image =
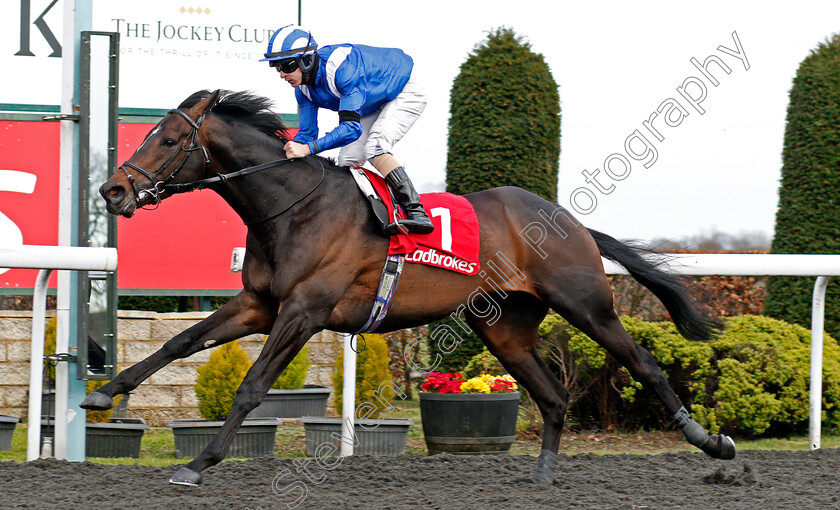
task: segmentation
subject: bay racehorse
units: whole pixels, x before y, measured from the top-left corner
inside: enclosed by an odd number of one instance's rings
[[[223,427],[200,455],[176,472],[169,482],[190,485],[201,483],[203,470],[222,461],[242,421],[261,401],[269,388],[310,337],[322,330],[352,333],[361,329],[372,310],[389,243],[347,168],[339,167],[319,156],[280,161],[287,131],[267,100],[246,92],[220,92],[198,91],[169,113],[149,132],[141,146],[99,189],[110,213],[130,217],[139,209],[184,191],[207,187],[220,195],[248,225],[242,282],[244,290],[207,318],[171,339],[148,358],[127,369],[85,399],[83,409],[109,409],[115,395],[127,393],[172,361],[253,333],[269,334],[264,347],[242,382]],[[735,443],[725,435],[709,435],[687,412],[649,352],[636,343],[623,328],[613,308],[613,295],[600,257],[616,261],[661,300],[684,337],[700,340],[711,338],[721,326],[693,301],[678,278],[665,273],[638,248],[583,226],[563,208],[517,187],[504,187],[464,195],[474,208],[480,225],[480,264],[502,255],[515,270],[508,280],[471,276],[418,264],[406,264],[388,314],[376,332],[385,332],[427,324],[460,309],[469,325],[538,405],[544,420],[542,448],[531,482],[552,482],[569,393],[543,362],[535,348],[535,333],[550,307],[592,338],[663,402],[688,441],[713,458],[734,458]],[[486,312],[491,298],[500,308],[491,321]]]

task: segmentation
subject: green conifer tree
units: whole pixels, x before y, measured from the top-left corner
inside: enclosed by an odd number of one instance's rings
[[[791,87],[784,141],[782,175],[772,252],[794,254],[840,254],[840,140],[840,35],[835,35],[819,45],[801,63]],[[765,314],[809,328],[811,320],[811,307],[814,279],[809,277],[771,277],[768,282],[768,291],[765,303]],[[836,338],[840,337],[840,285],[835,282],[828,285],[826,304],[826,330]]]
[[[310,363],[308,355],[308,346],[304,346],[281,374],[272,386],[272,389],[299,389],[303,388],[310,367]]]
[[[388,409],[395,395],[391,385],[393,382],[389,367],[390,361],[387,342],[382,335],[376,334],[357,335],[357,345],[358,351],[356,361],[356,393],[355,406],[358,417],[366,417],[372,419],[379,419]],[[341,415],[343,405],[344,349],[339,352],[335,364],[335,371],[332,377],[333,386],[335,394],[335,409]]]
[[[236,340],[217,347],[210,355],[209,361],[198,369],[198,375],[195,386],[196,395],[199,401],[199,412],[204,419],[214,421],[223,419],[230,413],[236,393],[250,367],[248,356]]]
[[[451,90],[447,164],[447,192],[464,194],[500,186],[519,186],[549,200],[556,202],[560,147],[560,108],[558,87],[542,55],[532,52],[530,45],[508,28],[498,28],[489,32],[487,39],[478,45],[463,64]],[[449,338],[440,343],[432,339],[428,343],[431,360],[441,359],[435,371],[461,371],[472,357],[483,350],[483,342],[470,331],[465,331],[463,325],[448,317],[429,325],[430,334],[436,331]],[[449,336],[442,327],[456,333]]]
[[[532,52],[529,44],[507,27],[489,31],[487,40],[478,45],[463,64],[451,90],[447,164],[447,192],[463,194],[493,187],[509,185],[522,187],[552,201],[556,201],[560,146],[560,108],[558,87],[542,55]]]

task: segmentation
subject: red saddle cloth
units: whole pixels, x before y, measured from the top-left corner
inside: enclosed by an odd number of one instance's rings
[[[480,243],[478,221],[473,207],[464,197],[448,193],[425,193],[420,195],[421,201],[435,228],[431,234],[421,234],[395,235],[390,237],[389,255],[406,254],[405,262],[424,264],[450,270],[467,275],[474,275],[480,271],[479,254]],[[365,169],[365,171],[375,190],[388,208],[389,217],[393,217],[393,203],[387,185],[382,177]]]

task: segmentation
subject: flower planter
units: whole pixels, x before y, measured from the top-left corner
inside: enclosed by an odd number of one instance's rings
[[[107,423],[86,423],[85,446],[85,457],[119,458],[124,457],[139,458],[140,448],[143,434],[149,428],[142,419],[113,419]],[[54,437],[54,419],[41,419],[41,444],[44,437]]]
[[[253,457],[274,456],[275,437],[277,428],[283,422],[278,418],[247,418],[237,432],[227,454],[228,457]],[[172,420],[168,425],[173,431],[175,442],[176,458],[198,456],[220,430],[224,422],[220,421],[188,420]]]
[[[56,389],[43,389],[42,392],[42,403],[41,416],[44,417],[50,416],[54,416],[55,412],[55,397]]]
[[[110,458],[123,457],[139,458],[142,437],[145,431],[150,429],[142,419],[113,419],[108,423],[86,423],[86,436],[85,453],[86,457],[106,457]]]
[[[41,415],[42,419],[49,417],[51,418],[54,414],[55,404],[55,389],[43,389],[42,392]],[[26,391],[27,399],[29,398],[29,390]]]
[[[426,445],[430,455],[446,452],[456,454],[500,454],[508,452],[515,438],[520,392],[479,394],[444,394],[420,392],[420,405],[422,422]]]
[[[16,417],[0,415],[0,451],[6,450],[10,449],[15,428],[20,419]]]
[[[406,439],[409,428],[413,423],[410,419],[355,419],[354,432],[359,444],[354,447],[354,455],[393,456],[405,454]],[[323,450],[319,452],[318,447],[322,444],[327,443],[331,444],[336,448],[332,452],[337,455],[340,451],[341,423],[343,419],[336,417],[315,417],[305,416],[300,419],[304,425],[306,440],[306,456],[323,456]]]
[[[273,389],[269,390],[262,403],[249,414],[250,418],[268,417],[291,418],[299,418],[303,416],[325,416],[327,404],[331,389],[326,387],[313,385],[307,385],[303,388],[290,390],[286,389]]]

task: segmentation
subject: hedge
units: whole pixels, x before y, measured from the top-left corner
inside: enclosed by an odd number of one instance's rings
[[[680,336],[671,322],[647,322],[626,316],[621,318],[623,325],[633,339],[652,353],[674,389],[699,422],[710,431],[742,436],[781,435],[807,432],[809,408],[810,331],[800,326],[767,317],[745,315],[724,319],[726,327],[721,336],[709,342],[691,342]],[[542,336],[547,339],[559,329],[567,334],[567,350],[576,363],[583,363],[587,370],[578,384],[591,386],[594,379],[606,380],[625,404],[606,411],[614,413],[642,413],[636,419],[602,415],[596,417],[602,422],[639,424],[670,423],[670,418],[656,399],[637,382],[593,341],[555,315],[550,315],[548,325],[542,331]],[[832,428],[840,426],[840,347],[831,336],[826,336],[824,348],[823,393],[823,425]],[[568,411],[574,415],[591,408],[591,399],[605,397],[590,392]]]
[[[802,61],[796,73],[790,93],[782,157],[783,162],[774,240],[771,249],[772,253],[805,254],[840,254],[840,208],[838,204],[838,191],[840,187],[840,64],[840,35],[834,35],[821,44]],[[808,327],[810,323],[810,313],[814,279],[798,277],[770,277],[769,282],[764,314]],[[826,331],[840,338],[840,286],[831,283],[827,288],[826,307]]]
[[[460,314],[457,321],[450,316],[445,317],[428,325],[425,338],[429,356],[429,365],[439,360],[429,371],[446,372],[456,372],[461,371],[471,358],[484,350],[484,342],[470,329],[464,330],[465,320],[464,315]]]

